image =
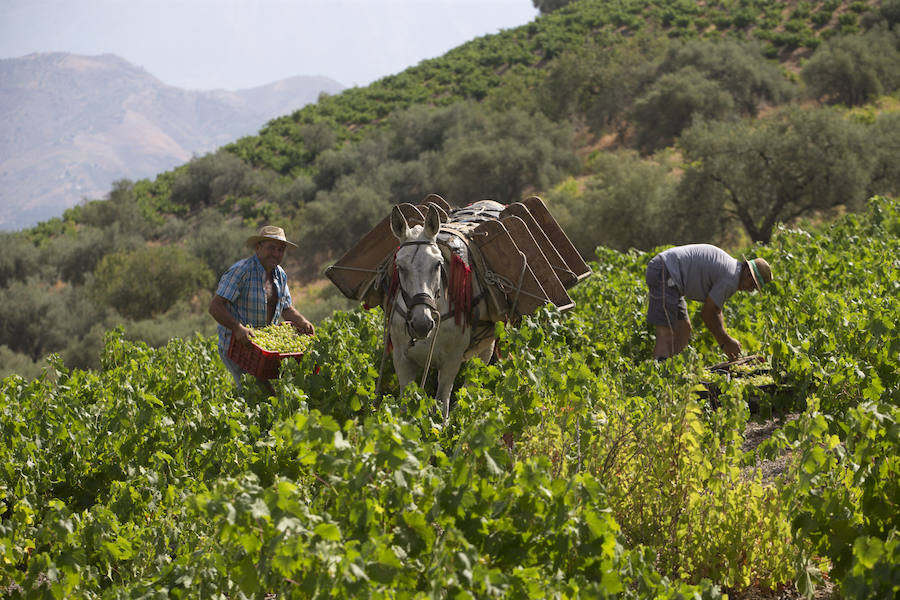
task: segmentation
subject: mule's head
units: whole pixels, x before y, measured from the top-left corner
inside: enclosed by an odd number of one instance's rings
[[[441,288],[444,259],[436,241],[440,226],[440,215],[433,206],[429,206],[423,225],[410,226],[401,209],[395,205],[391,217],[391,228],[400,243],[395,255],[395,263],[399,278],[399,288],[403,303],[406,307],[408,332],[412,339],[427,338],[435,328],[435,320],[439,314],[437,300],[441,295]]]

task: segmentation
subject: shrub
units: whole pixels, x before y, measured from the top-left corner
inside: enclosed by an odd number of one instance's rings
[[[874,30],[864,36],[838,37],[818,49],[802,70],[801,75],[812,97],[829,103],[856,106],[864,103],[886,91],[894,91],[900,84],[900,51],[897,47],[895,34]]]
[[[678,71],[661,76],[644,95],[637,99],[630,113],[635,130],[635,145],[643,152],[647,153],[671,145],[684,128],[690,125],[693,119],[700,117],[708,119],[725,119],[733,112],[734,102],[731,95],[717,82],[710,79],[690,65]]]
[[[188,297],[200,288],[208,288],[214,281],[213,274],[204,263],[181,246],[168,245],[164,246],[146,246],[130,251],[117,252],[104,257],[95,271],[93,280],[89,285],[90,296],[100,304],[112,307],[125,317],[136,319],[151,317],[164,312],[179,300]]]

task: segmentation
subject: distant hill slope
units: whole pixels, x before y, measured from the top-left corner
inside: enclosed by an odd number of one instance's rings
[[[268,121],[316,101],[321,92],[338,93],[344,86],[326,77],[295,77],[252,89],[237,91],[190,91],[166,85],[146,71],[114,55],[84,56],[59,53],[41,53],[0,61],[0,157],[0,229],[20,229],[60,214],[84,198],[102,198],[118,178],[138,179],[152,176],[188,161],[192,155],[206,153],[243,136],[254,134]]]

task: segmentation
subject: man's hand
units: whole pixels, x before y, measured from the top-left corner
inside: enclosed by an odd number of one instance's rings
[[[738,358],[741,354],[742,349],[739,341],[729,336],[728,340],[727,340],[722,344],[722,348],[727,357],[731,360]]]
[[[232,334],[235,339],[237,343],[245,344],[245,345],[249,343],[249,339],[250,329],[238,323],[236,328],[232,329]]]
[[[285,320],[291,323],[300,334],[305,334],[314,335],[315,331],[314,325],[292,306],[289,306],[282,311],[282,315]]]
[[[314,335],[315,331],[313,324],[304,317],[301,316],[300,318],[289,322],[294,326],[298,333],[305,334]]]
[[[727,333],[724,324],[721,307],[717,306],[709,295],[705,301],[701,313],[703,320],[707,327],[719,343],[727,357],[731,360],[733,360],[741,355],[741,344]]]

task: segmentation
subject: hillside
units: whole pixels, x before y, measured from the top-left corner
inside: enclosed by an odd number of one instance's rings
[[[750,243],[770,240],[780,223],[820,221],[861,209],[870,196],[900,194],[898,154],[900,47],[897,40],[898,2],[743,2],[739,11],[727,3],[579,0],[523,26],[476,39],[436,58],[362,88],[353,88],[272,120],[260,131],[149,179],[121,182],[102,200],[80,205],[21,233],[0,238],[0,373],[38,374],[48,354],[58,351],[69,366],[97,366],[104,332],[122,325],[127,337],[160,346],[171,338],[212,333],[214,324],[205,309],[219,274],[244,254],[243,240],[262,223],[278,223],[300,247],[288,254],[285,264],[298,310],[317,321],[350,304],[322,278],[322,271],[401,202],[417,202],[435,192],[457,207],[485,197],[507,203],[540,194],[583,256],[590,260],[599,248],[644,250],[688,241],[716,243],[737,253]],[[29,315],[53,315],[62,325],[49,330]]]
[[[0,60],[0,103],[4,115],[0,128],[0,229],[21,229],[56,216],[84,199],[103,199],[115,180],[149,178],[237,139],[257,132],[267,121],[316,101],[320,93],[338,93],[343,86],[323,77],[298,77],[247,90],[233,91],[192,91],[168,86],[140,68],[114,55],[84,56],[56,53],[46,53]]]

